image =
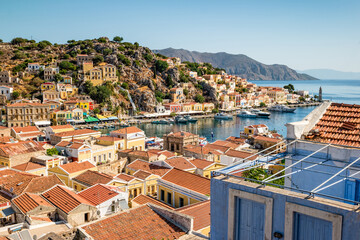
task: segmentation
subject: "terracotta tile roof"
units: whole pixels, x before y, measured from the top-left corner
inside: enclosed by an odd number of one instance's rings
[[[46,206],[51,207],[53,206],[44,199],[38,195],[30,193],[25,193],[13,199],[12,202],[24,213],[26,213],[41,205],[42,206]]]
[[[28,133],[23,133],[17,134],[20,136],[18,137],[32,139],[37,137],[40,136],[45,136],[45,133],[44,133],[40,131],[36,132]]]
[[[73,173],[89,169],[95,167],[95,165],[94,165],[88,161],[83,161],[85,162],[73,162],[61,165],[59,167],[66,171],[66,172],[70,174]]]
[[[246,128],[262,128],[266,127],[266,128],[268,127],[264,124],[259,124],[257,125],[252,125],[243,127]]]
[[[80,129],[78,130],[69,131],[53,134],[56,136],[62,137],[71,136],[75,136],[87,134],[92,134],[99,133],[101,132],[89,129]]]
[[[193,217],[194,221],[193,230],[197,231],[210,226],[210,199],[206,201],[200,202],[190,205],[180,208],[179,208],[175,210],[179,212]]]
[[[43,176],[35,178],[32,179],[27,186],[23,191],[23,192],[36,193],[41,193],[51,188],[56,185],[64,185],[62,181],[55,175],[51,175],[47,176]]]
[[[136,171],[137,170],[143,170],[156,175],[161,176],[162,176],[170,170],[169,168],[164,167],[153,164],[140,160],[136,160],[131,163],[127,165],[127,167]]]
[[[193,165],[193,164],[183,157],[172,157],[174,158],[169,158],[164,161],[169,164],[171,166],[175,168],[181,169],[184,170],[188,170],[197,168]]]
[[[157,156],[157,154],[152,152],[146,151],[135,150],[131,152],[129,152],[129,155],[139,156],[149,158],[153,156]]]
[[[305,137],[312,140],[322,142],[343,145],[356,147],[360,147],[360,105],[356,105],[336,103],[332,103],[327,109],[321,118],[317,123],[313,129],[316,134],[311,134]]]
[[[93,206],[94,205],[87,200],[80,196],[76,194],[66,187],[62,186],[56,186],[51,189],[43,193],[42,196],[43,197],[50,202],[55,206],[60,209],[67,214],[82,204],[85,204]]]
[[[2,130],[9,129],[9,128],[4,126],[0,126],[0,130]]]
[[[25,154],[33,152],[44,151],[45,151],[43,147],[39,144],[37,142],[31,141],[24,141],[16,143],[11,143],[0,145],[0,154],[1,156],[10,157],[14,155]]]
[[[201,159],[194,159],[189,161],[191,162],[191,163],[199,169],[204,169],[212,165],[213,163],[214,165],[214,162]]]
[[[283,140],[281,139],[274,138],[262,136],[254,136],[252,137],[256,140],[266,141],[270,142],[277,143]]]
[[[143,132],[143,131],[135,126],[130,126],[132,127],[128,127],[113,131],[110,133],[126,134],[136,133],[139,132]]]
[[[124,181],[129,182],[137,178],[135,177],[134,176],[122,173],[118,175],[114,178],[117,178]]]
[[[209,195],[210,197],[210,179],[191,173],[178,169],[174,168],[167,173],[162,177],[162,180],[164,180],[185,188],[205,195]]]
[[[26,172],[27,171],[29,171],[42,168],[46,168],[46,166],[39,164],[31,162],[26,162],[28,163],[21,164],[13,167],[11,168]]]
[[[178,137],[182,138],[182,137],[197,136],[197,135],[192,133],[181,131],[174,133],[170,133],[166,136]]]
[[[39,132],[39,129],[35,126],[28,126],[24,127],[15,127],[11,128],[13,129],[15,133],[20,133],[20,132],[24,133],[35,132]]]
[[[97,184],[78,193],[78,195],[82,197],[93,204],[94,205],[98,205],[120,194],[100,184]]]
[[[253,156],[251,155],[255,155],[252,153],[232,149],[228,149],[230,150],[226,151],[225,155],[232,157],[240,158],[245,159],[245,158],[250,157],[250,158],[247,160],[253,160],[257,159],[257,156]],[[252,156],[253,157],[251,157],[249,156]]]
[[[90,235],[92,239],[96,240],[111,239],[123,240],[134,239],[177,239],[186,234],[183,230],[176,226],[154,211],[149,206],[145,205],[121,213],[113,216],[82,227],[85,232]]]
[[[17,107],[32,106],[41,106],[45,107],[47,106],[48,108],[48,105],[39,103],[15,103],[13,104],[7,105],[7,107]]]
[[[173,210],[174,209],[173,207],[168,205],[164,203],[159,200],[147,195],[139,194],[141,195],[136,196],[132,201],[139,205],[143,205],[149,203],[163,207]]]
[[[216,140],[218,141],[213,142],[212,144],[214,145],[228,147],[235,149],[242,145],[243,144],[237,144],[230,141]]]
[[[39,176],[28,173],[15,171],[16,170],[7,169],[0,171],[0,187],[4,189],[6,189],[6,191],[11,192],[16,195],[20,195],[23,191],[34,178],[38,178]]]
[[[113,177],[104,173],[101,173],[97,171],[89,170],[85,172],[72,179],[74,181],[78,182],[87,186],[92,186],[99,183],[104,184],[106,184],[113,180]]]
[[[222,152],[216,149],[208,147],[204,146],[203,147],[199,145],[198,146],[192,145],[186,145],[184,148],[184,150],[198,154],[210,154],[221,155],[222,153]]]
[[[176,156],[175,153],[165,150],[158,153],[159,156],[160,154],[164,155],[168,158],[175,156]]]
[[[222,152],[226,152],[228,150],[232,148],[228,146],[217,145],[213,144],[208,144],[204,146],[206,147],[205,148],[211,149],[214,150],[218,150]]]
[[[136,171],[133,175],[134,177],[144,180],[148,177],[152,175],[151,173],[141,170]]]
[[[50,128],[54,130],[63,129],[74,129],[74,127],[70,125],[59,125],[55,126],[50,126]]]

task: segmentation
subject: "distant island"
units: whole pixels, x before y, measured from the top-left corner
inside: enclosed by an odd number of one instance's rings
[[[182,61],[197,62],[197,63],[206,62],[211,63],[215,67],[224,69],[228,74],[235,75],[251,80],[317,80],[317,78],[304,73],[300,73],[284,65],[275,64],[271,65],[267,65],[259,62],[243,54],[229,54],[224,52],[214,53],[205,53],[194,51],[190,51],[183,49],[166,48],[161,50],[154,50],[152,51],[170,57],[179,57]]]

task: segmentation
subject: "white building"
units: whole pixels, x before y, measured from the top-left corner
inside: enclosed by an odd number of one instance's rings
[[[4,86],[0,86],[0,94],[6,96],[7,100],[10,100],[12,97],[13,89],[12,87]]]

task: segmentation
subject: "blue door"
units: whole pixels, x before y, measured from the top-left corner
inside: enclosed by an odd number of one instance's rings
[[[296,213],[295,212],[294,219],[294,240],[331,240],[332,238],[332,223],[328,221],[310,216],[304,214]]]
[[[235,225],[235,240],[264,240],[265,213],[265,205],[257,202],[246,199],[237,198],[236,204]]]
[[[356,182],[354,181],[349,180],[345,180],[345,199],[352,200],[354,201],[355,200],[356,188]],[[347,203],[352,204],[351,202],[344,201]]]

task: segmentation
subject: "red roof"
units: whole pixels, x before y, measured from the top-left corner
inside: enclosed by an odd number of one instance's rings
[[[250,158],[247,160],[256,160],[257,158],[257,156],[253,156],[251,155],[255,155],[252,153],[232,149],[228,149],[230,150],[226,151],[225,155],[232,157],[241,158],[243,159],[250,157]],[[251,158],[250,156],[251,156],[252,156]]]
[[[184,170],[194,169],[196,168],[193,164],[183,157],[172,157],[174,158],[169,158],[164,161],[169,164],[171,166],[175,168],[181,169]]]
[[[210,226],[210,200],[208,200],[189,205],[175,210],[179,212],[193,217],[194,221],[193,230],[197,231]]]
[[[191,163],[197,167],[195,168],[204,169],[212,165],[213,163],[214,165],[214,162],[206,160],[200,159],[194,159],[189,161],[191,162]]]
[[[144,180],[148,177],[152,175],[151,173],[141,170],[136,171],[133,175],[134,177]]]
[[[98,205],[118,195],[118,193],[100,184],[97,184],[78,193],[78,195],[82,197],[90,202],[95,205]]]
[[[166,204],[157,199],[147,195],[145,195],[141,194],[137,196],[130,202],[134,202],[138,204],[139,205],[143,205],[149,203],[170,209],[174,209],[173,207]]]
[[[54,134],[56,136],[64,137],[65,136],[74,136],[86,134],[99,133],[101,132],[89,129],[78,129],[80,130],[76,130],[70,131],[62,132]]]
[[[127,165],[127,167],[136,171],[137,170],[141,170],[160,176],[162,176],[170,170],[169,168],[156,165],[145,161],[139,160],[135,160],[135,161]]]
[[[83,173],[72,179],[72,180],[88,186],[92,186],[99,183],[104,184],[106,184],[113,180],[113,177],[104,173],[99,173],[101,172],[91,170],[87,170],[87,171]]]
[[[197,136],[197,135],[192,133],[181,131],[174,133],[170,133],[166,136],[181,137],[186,137],[193,136]]]
[[[15,127],[11,128],[15,131],[14,132],[18,133],[22,132],[23,133],[35,132],[39,132],[39,129],[35,126],[28,126],[24,127]]]
[[[15,205],[24,213],[26,213],[32,210],[41,205],[43,206],[47,206],[51,207],[53,206],[44,199],[38,195],[30,193],[25,193],[17,197],[12,200]]]
[[[54,129],[52,130],[63,129],[74,129],[74,127],[70,125],[58,125],[56,126],[50,126],[50,128]]]
[[[88,161],[83,161],[85,162],[73,162],[61,165],[59,167],[66,171],[66,172],[70,174],[76,172],[78,172],[84,170],[85,170],[96,167],[93,164]]]
[[[274,138],[262,136],[254,136],[252,137],[256,140],[266,141],[270,142],[277,143],[283,140],[281,139]]]
[[[134,176],[122,173],[118,175],[114,178],[117,178],[123,180],[127,182],[129,182],[137,178],[135,177]]]
[[[21,164],[13,167],[11,168],[26,172],[27,171],[35,170],[36,169],[45,168],[45,166],[43,165],[31,162],[26,162],[28,163]]]
[[[128,134],[140,132],[144,132],[143,131],[135,126],[130,126],[132,127],[127,127],[113,131],[110,133],[124,134]]]
[[[80,205],[82,204],[93,205],[92,203],[78,195],[73,192],[66,187],[61,186],[57,186],[53,188],[42,194],[43,197],[50,202],[55,206],[60,209],[64,212],[68,214],[69,213]]]
[[[9,143],[0,145],[0,154],[1,156],[10,157],[14,155],[26,154],[28,153],[41,151],[45,151],[45,150],[39,143],[32,141],[20,141],[22,142],[14,143]]]
[[[186,233],[178,227],[157,213],[148,206],[144,205],[121,213],[82,227],[82,228],[93,240],[115,239],[119,240],[138,239],[178,239]]]
[[[318,131],[318,133],[311,135],[306,136],[306,138],[318,141],[327,143],[343,145],[356,147],[360,147],[360,105],[356,105],[336,103],[332,103],[327,109],[321,118],[317,123],[313,129],[314,131]]]
[[[161,179],[172,183],[187,189],[206,195],[210,195],[210,179],[191,173],[178,169],[174,168],[167,173]]]

